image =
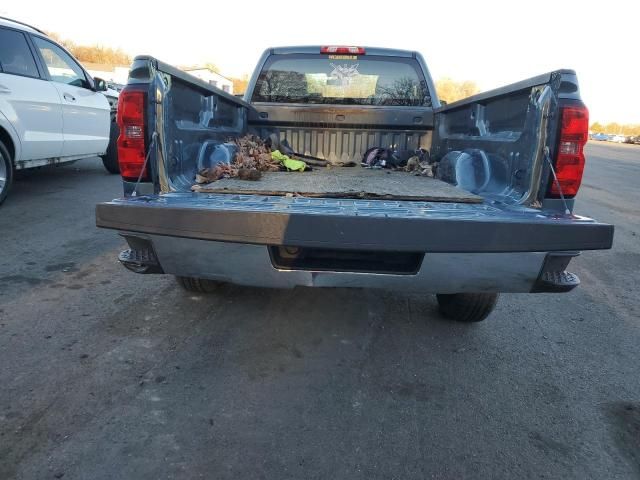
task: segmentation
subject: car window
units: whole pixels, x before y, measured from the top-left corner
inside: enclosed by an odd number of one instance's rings
[[[365,105],[412,106],[431,106],[431,101],[425,80],[418,63],[414,58],[410,58],[368,55],[364,56],[308,54],[289,54],[270,56],[258,77],[252,100],[258,102],[299,103]]]
[[[39,75],[36,64],[26,39],[23,33],[8,29],[0,28],[0,68],[4,73],[21,75],[38,78]]]
[[[85,88],[89,88],[89,84],[86,79],[84,72],[78,64],[62,49],[53,43],[36,36],[32,37],[45,62],[52,81],[58,82]]]

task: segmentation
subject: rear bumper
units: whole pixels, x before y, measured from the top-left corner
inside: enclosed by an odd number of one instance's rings
[[[312,287],[339,287],[383,289],[389,291],[424,293],[491,292],[529,292],[533,291],[548,254],[537,252],[496,253],[426,253],[415,273],[409,274],[333,271],[318,271],[282,269],[275,266],[267,246],[221,242],[153,235],[135,236],[125,233],[130,244],[145,240],[157,263],[155,271],[182,276],[212,279],[240,285],[275,288]]]
[[[486,205],[370,200],[341,200],[235,195],[174,194],[170,195],[119,200],[98,204],[96,208],[96,223],[98,227],[161,236],[262,245],[287,245],[305,247],[392,251],[461,253],[539,252],[591,250],[612,248],[613,226],[582,217],[545,215],[529,210],[505,210]]]

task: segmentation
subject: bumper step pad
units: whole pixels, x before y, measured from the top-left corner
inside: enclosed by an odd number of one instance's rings
[[[556,292],[559,293],[571,291],[576,287],[580,285],[579,277],[575,274],[565,271],[549,271],[543,273],[538,280],[535,289],[536,292],[548,292],[552,293]]]
[[[123,251],[119,254],[118,259],[126,268],[137,273],[164,273],[152,249],[148,248],[142,249],[128,249]]]

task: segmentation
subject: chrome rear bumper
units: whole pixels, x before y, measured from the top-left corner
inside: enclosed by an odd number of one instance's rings
[[[392,274],[291,270],[278,269],[274,266],[267,246],[210,241],[151,235],[134,235],[150,242],[160,265],[164,273],[217,280],[248,286],[280,288],[292,288],[297,286],[318,287],[342,287],[373,288],[406,292],[429,293],[486,292],[530,292],[539,276],[546,257],[545,252],[471,253],[426,253],[416,274]]]

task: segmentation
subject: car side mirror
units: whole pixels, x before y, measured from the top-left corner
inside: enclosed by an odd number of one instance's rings
[[[106,82],[102,79],[97,77],[94,77],[94,87],[96,92],[102,92],[107,91],[107,86]]]

